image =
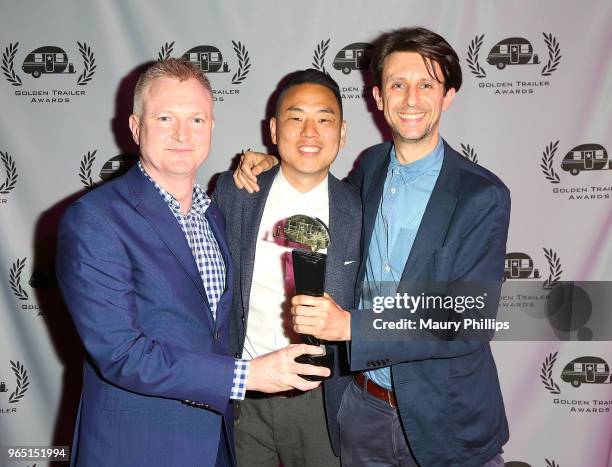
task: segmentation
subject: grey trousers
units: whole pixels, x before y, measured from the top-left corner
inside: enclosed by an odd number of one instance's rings
[[[407,444],[397,411],[386,403],[372,396],[353,381],[348,387],[343,397],[338,416],[340,426],[342,467],[419,467],[420,465],[413,456]],[[502,456],[498,455],[482,467],[504,467]]]
[[[240,402],[235,422],[235,442],[238,467],[278,467],[281,460],[284,467],[340,467],[339,459],[333,454],[326,424],[322,392],[321,388],[289,398],[275,398],[271,397],[255,398],[248,398]]]

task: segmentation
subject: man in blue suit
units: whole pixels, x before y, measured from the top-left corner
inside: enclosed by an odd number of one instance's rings
[[[360,190],[363,205],[362,256],[356,296],[365,307],[362,290],[374,295],[381,284],[405,285],[416,281],[460,284],[502,280],[510,210],[509,190],[494,174],[462,157],[439,137],[439,116],[448,109],[461,85],[461,70],[456,52],[442,37],[422,27],[396,30],[380,38],[371,65],[374,81],[373,96],[392,131],[393,141],[369,148],[348,181]],[[340,429],[342,464],[349,466],[384,466],[463,467],[502,466],[501,450],[510,437],[497,372],[488,340],[455,341],[413,340],[411,333],[389,333],[389,339],[372,338],[373,320],[394,321],[414,316],[394,310],[375,315],[369,310],[343,310],[331,297],[319,298],[301,296],[293,297],[294,330],[328,340],[348,341],[350,368],[358,373],[346,390],[337,417]],[[238,184],[255,188],[247,168],[258,158],[252,155],[235,177]],[[265,157],[254,174],[271,165]],[[497,303],[486,310],[494,318]]]
[[[153,65],[138,79],[129,126],[141,153],[139,164],[126,174],[86,195],[69,208],[60,225],[57,260],[57,273],[60,287],[87,353],[84,369],[82,394],[72,449],[72,466],[233,466],[232,399],[242,399],[247,388],[268,393],[293,389],[311,390],[320,384],[299,378],[298,374],[329,375],[328,369],[295,363],[294,358],[306,352],[321,353],[318,347],[293,345],[248,362],[235,358],[230,343],[229,330],[233,275],[223,216],[195,181],[197,170],[208,156],[214,123],[210,83],[198,68],[175,58]]]

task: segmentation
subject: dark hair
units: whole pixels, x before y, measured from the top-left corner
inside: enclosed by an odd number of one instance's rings
[[[340,111],[340,116],[342,119],[343,111],[342,100],[339,87],[335,80],[325,73],[315,69],[311,68],[309,69],[299,70],[288,75],[282,80],[277,89],[277,96],[275,110],[275,115],[278,115],[279,106],[284,96],[289,89],[296,86],[304,84],[314,84],[323,86],[332,91],[337,101]]]
[[[444,80],[445,92],[452,88],[458,91],[462,83],[462,74],[458,56],[450,44],[441,36],[423,27],[413,27],[394,30],[381,36],[375,43],[375,48],[370,65],[375,86],[381,87],[382,81],[382,75],[384,63],[387,57],[394,52],[416,52],[422,56],[430,75],[441,83],[431,62],[436,62],[440,66]]]

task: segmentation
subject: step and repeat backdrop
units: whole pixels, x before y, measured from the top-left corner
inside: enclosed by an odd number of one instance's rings
[[[314,67],[329,73],[341,86],[348,126],[348,142],[331,169],[336,176],[345,177],[364,149],[390,136],[373,102],[367,66],[374,39],[385,30],[419,24],[442,34],[459,53],[465,81],[452,107],[443,115],[441,132],[447,141],[467,158],[495,172],[511,188],[513,205],[506,260],[507,281],[533,281],[535,292],[510,298],[513,307],[535,307],[547,300],[551,284],[561,281],[608,281],[612,279],[612,3],[607,0],[584,2],[550,0],[537,2],[445,1],[246,1],[110,2],[101,0],[40,2],[24,0],[0,4],[0,228],[0,445],[68,445],[79,399],[83,353],[54,280],[54,259],[57,224],[66,205],[132,165],[138,153],[127,128],[132,89],[141,67],[148,62],[177,56],[198,64],[210,77],[214,90],[216,124],[211,154],[200,173],[199,182],[211,189],[216,174],[229,169],[242,149],[272,150],[267,129],[273,91],[282,77],[293,70]],[[608,342],[593,340],[588,316],[573,320],[561,332],[572,341],[493,342],[512,435],[505,449],[506,465],[540,467],[612,467],[612,385],[609,380],[612,349]],[[599,304],[593,314],[611,312],[612,303]]]

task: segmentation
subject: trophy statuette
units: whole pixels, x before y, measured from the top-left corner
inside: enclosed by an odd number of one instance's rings
[[[307,295],[321,297],[324,293],[326,254],[318,252],[318,250],[327,248],[331,241],[328,227],[319,219],[304,215],[295,215],[288,218],[283,229],[285,238],[292,242],[300,244],[306,248],[292,249],[292,258],[295,288],[296,295]],[[325,353],[321,355],[313,355],[305,354],[296,358],[295,362],[328,367],[331,371],[333,364],[333,355],[325,351],[325,347],[318,339],[311,335],[301,334],[301,341],[309,345],[321,346]],[[321,381],[324,377],[308,375],[299,375],[303,378],[312,381]],[[276,232],[275,237],[280,237],[280,232]]]

